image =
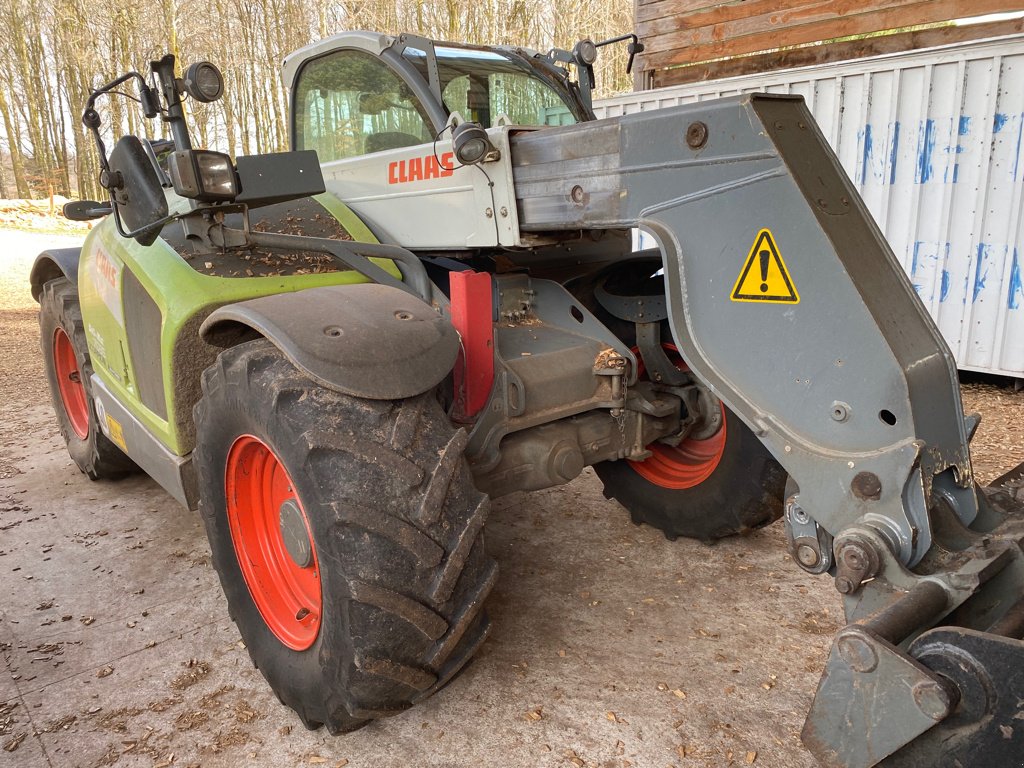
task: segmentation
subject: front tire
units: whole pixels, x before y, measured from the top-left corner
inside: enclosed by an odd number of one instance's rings
[[[371,719],[394,714],[438,690],[460,670],[484,640],[489,624],[482,605],[496,578],[496,563],[485,554],[482,529],[488,508],[488,498],[476,490],[463,455],[467,433],[452,428],[432,392],[402,401],[364,400],[320,387],[296,370],[270,342],[260,339],[226,350],[203,376],[203,396],[195,411],[198,435],[196,463],[200,486],[200,508],[229,608],[252,658],[282,702],[294,709],[308,728],[325,724],[334,733],[353,730]]]
[[[783,513],[787,474],[755,435],[733,412],[722,404],[722,430],[704,440],[685,438],[677,448],[655,443],[646,447],[655,455],[640,463],[626,460],[600,462],[593,467],[604,486],[604,495],[623,504],[635,524],[647,524],[662,531],[670,541],[682,536],[707,542],[743,533],[776,521]],[[597,298],[598,287],[613,296],[662,299],[667,295],[660,257],[624,261],[580,281],[572,290],[612,332],[632,347],[636,342],[636,325],[610,312]],[[682,370],[687,368],[674,343],[662,342],[666,353]],[[661,321],[660,338],[671,339],[672,332],[666,319]],[[642,357],[638,376],[644,377]]]
[[[664,451],[639,464],[625,460],[602,462],[593,467],[603,484],[605,496],[616,500],[628,510],[634,523],[650,525],[660,530],[671,540],[681,536],[708,542],[749,531],[772,523],[781,516],[787,475],[759,440],[733,412],[723,406],[723,427],[719,434],[706,441],[683,441],[678,458],[685,454],[696,458],[688,465],[671,466],[676,449]],[[660,446],[650,446],[657,452]]]
[[[723,404],[721,408],[721,427],[716,433],[703,439],[686,438],[673,448],[656,442],[646,447],[653,454],[641,462],[622,460],[597,463],[594,468],[604,487],[605,497],[618,500],[629,512],[634,523],[650,525],[660,530],[671,540],[681,536],[707,542],[744,533],[769,524],[780,518],[783,512],[787,474],[745,423]],[[663,342],[664,351],[682,370],[687,368],[674,344]],[[642,364],[638,375],[644,376]]]
[[[46,282],[41,293],[39,317],[44,367],[60,432],[64,439],[70,456],[84,474],[93,480],[118,478],[135,470],[136,466],[100,429],[92,391],[92,368],[87,345],[77,289],[67,278],[62,277]]]

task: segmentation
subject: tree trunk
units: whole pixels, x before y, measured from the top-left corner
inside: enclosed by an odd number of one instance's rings
[[[11,115],[6,98],[7,89],[4,83],[0,83],[0,116],[3,120],[4,130],[8,140],[8,147],[12,162],[12,167],[17,197],[22,198],[32,197],[25,177],[22,154],[18,140],[18,132],[13,123]]]

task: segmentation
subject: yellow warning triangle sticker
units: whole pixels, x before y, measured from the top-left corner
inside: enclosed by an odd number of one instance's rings
[[[799,303],[800,299],[774,238],[769,229],[764,228],[759,231],[734,287],[731,297],[732,301],[745,302],[785,303],[794,304]]]

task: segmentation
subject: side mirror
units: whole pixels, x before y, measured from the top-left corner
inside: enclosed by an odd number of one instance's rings
[[[110,155],[108,169],[101,174],[101,184],[109,191],[119,219],[127,229],[122,235],[135,238],[141,245],[148,246],[156,240],[168,215],[168,207],[161,183],[151,160],[139,139],[131,134],[119,139]]]
[[[65,203],[62,209],[63,214],[66,219],[73,221],[88,221],[102,218],[111,213],[112,209],[109,202],[105,203],[89,200],[83,200]]]

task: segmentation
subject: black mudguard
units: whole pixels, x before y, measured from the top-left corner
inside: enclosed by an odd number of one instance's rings
[[[38,255],[33,265],[30,275],[31,292],[34,299],[38,302],[42,292],[43,285],[51,280],[64,276],[74,285],[78,285],[78,266],[82,248],[47,249]]]
[[[199,333],[211,345],[228,348],[256,332],[270,340],[299,369],[322,386],[347,394],[370,399],[403,399],[426,392],[441,382],[453,368],[459,351],[459,336],[450,322],[422,300],[400,289],[371,283],[320,287],[259,298],[221,307],[208,316]]]

